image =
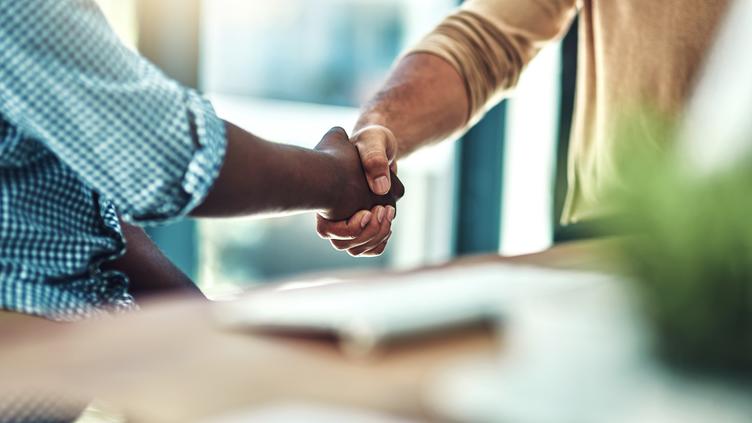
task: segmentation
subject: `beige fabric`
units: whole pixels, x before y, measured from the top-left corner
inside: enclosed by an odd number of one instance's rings
[[[523,68],[544,45],[563,36],[578,11],[580,16],[579,39],[579,68],[576,107],[570,148],[569,191],[563,219],[565,224],[602,216],[610,212],[602,198],[606,187],[619,183],[626,166],[620,159],[614,136],[614,127],[627,109],[646,104],[662,113],[677,114],[688,97],[703,60],[730,0],[544,0],[469,0],[411,51],[436,54],[451,63],[465,79],[471,106],[468,125],[472,125],[515,84]]]

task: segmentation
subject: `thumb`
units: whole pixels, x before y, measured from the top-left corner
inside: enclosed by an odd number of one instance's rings
[[[353,136],[353,140],[358,150],[370,189],[377,195],[385,195],[391,190],[391,184],[390,165],[394,158],[396,151],[396,140],[391,132],[387,128],[379,126],[369,126],[358,132]]]

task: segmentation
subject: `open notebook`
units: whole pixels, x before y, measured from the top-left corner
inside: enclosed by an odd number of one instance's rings
[[[511,304],[545,295],[553,295],[565,291],[584,288],[613,278],[594,273],[555,270],[510,264],[486,264],[477,266],[434,270],[402,275],[355,281],[319,280],[287,283],[274,289],[262,289],[240,300],[224,304],[219,308],[218,318],[229,326],[294,333],[334,335],[342,341],[347,352],[366,353],[375,347],[388,342],[486,322],[496,322],[509,308]]]

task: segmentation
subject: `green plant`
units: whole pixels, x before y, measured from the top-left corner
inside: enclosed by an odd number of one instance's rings
[[[625,269],[629,272],[648,319],[654,330],[656,345],[663,356],[672,363],[697,369],[725,371],[748,377],[752,376],[752,161],[741,161],[738,166],[701,177],[675,157],[651,151],[631,152],[630,177],[625,187],[614,191],[614,200],[619,202],[624,213],[622,223],[634,235],[625,240],[621,252]],[[663,138],[662,145],[671,145],[673,138],[671,127],[656,120],[646,126],[643,119],[639,129],[628,128],[621,132],[623,145],[646,145],[629,138],[647,134]]]

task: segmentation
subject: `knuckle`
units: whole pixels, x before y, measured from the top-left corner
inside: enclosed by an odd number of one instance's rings
[[[333,127],[329,130],[330,135],[331,134],[334,134],[342,136],[342,135],[347,136],[347,133],[345,129],[341,127],[337,126]]]
[[[383,171],[389,167],[389,163],[385,154],[381,151],[373,151],[365,154],[361,159],[364,167],[369,170]]]

